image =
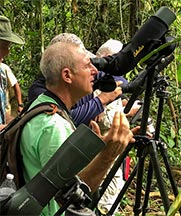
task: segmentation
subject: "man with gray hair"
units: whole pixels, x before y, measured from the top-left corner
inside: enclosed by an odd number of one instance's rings
[[[121,89],[119,85],[114,91],[110,92],[102,92],[94,98],[93,93],[92,93],[83,97],[71,108],[70,113],[74,122],[77,126],[82,123],[89,125],[90,121],[103,112],[106,105],[111,102],[121,94]],[[82,48],[83,48],[88,54],[90,58],[90,52],[86,50],[86,49],[83,43],[80,38],[76,35],[72,33],[61,33],[53,38],[49,44],[53,44],[59,42],[67,42],[71,43],[76,44]],[[28,93],[28,97],[30,101],[37,97],[41,93],[46,91],[45,82],[45,78],[41,75],[30,87]]]
[[[37,99],[35,99],[30,108],[44,102],[51,102],[61,108],[68,115],[71,108],[80,98],[92,92],[94,77],[98,72],[96,68],[92,64],[86,51],[78,45],[68,42],[58,42],[50,45],[45,51],[42,57],[40,64],[41,71],[46,79],[46,85],[47,91],[43,94],[39,95]],[[42,113],[30,120],[23,129],[20,141],[20,148],[23,159],[23,172],[26,183],[31,180],[44,166],[66,139],[72,134],[75,129],[72,123],[65,119],[57,113],[50,115],[46,113]],[[127,120],[124,114],[117,112],[115,115],[111,129],[106,136],[102,136],[98,125],[93,120],[91,123],[92,128],[105,143],[106,147],[77,175],[91,188],[92,193],[96,190],[117,156],[123,152],[128,143],[135,141]],[[51,200],[49,205],[43,209],[42,215],[53,215],[59,208],[55,201]]]

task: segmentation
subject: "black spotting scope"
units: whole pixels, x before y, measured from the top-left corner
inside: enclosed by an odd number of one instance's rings
[[[137,32],[133,37],[130,42],[126,45],[124,47],[121,51],[111,56],[100,58],[90,58],[93,64],[99,71],[103,71],[112,75],[117,75],[117,76],[125,74],[134,68],[141,59],[149,53],[164,43],[166,42],[164,37],[167,32],[170,25],[176,18],[175,14],[171,10],[164,6],[159,9],[154,15],[150,17],[142,27]]]
[[[17,191],[10,197],[7,200],[1,201],[0,209],[1,215],[40,215],[43,209],[53,197],[56,197],[56,194],[61,195],[59,194],[67,191],[65,190],[70,190],[70,187],[73,186],[76,180],[76,174],[80,172],[105,146],[105,143],[89,128],[85,125],[81,124],[75,131],[61,146],[54,155],[48,162],[42,170],[29,182],[24,186]]]

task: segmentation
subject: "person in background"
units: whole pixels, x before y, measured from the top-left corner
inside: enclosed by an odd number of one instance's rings
[[[19,36],[12,32],[10,20],[6,17],[4,16],[0,16],[0,59],[4,59],[9,53],[11,43],[21,44],[25,44],[24,43],[23,39]],[[8,122],[12,120],[12,118],[7,111],[7,114],[6,112],[6,106],[7,102],[6,98],[7,84],[7,77],[5,72],[0,66],[0,129],[2,129]]]
[[[59,42],[49,45],[42,56],[40,64],[41,71],[46,81],[46,92],[38,96],[32,103],[30,108],[40,103],[47,102],[51,102],[62,108],[64,112],[68,115],[71,108],[81,98],[88,94],[92,93],[94,78],[98,71],[92,64],[88,55],[85,49],[78,45],[69,41],[64,42]],[[23,129],[20,141],[20,145],[24,168],[23,172],[26,183],[35,176],[44,166],[66,139],[72,134],[75,129],[72,124],[56,112],[50,116],[46,113],[42,113],[36,116],[27,123]],[[90,188],[92,192],[96,191],[102,180],[105,175],[117,156],[123,152],[128,143],[134,142],[133,134],[129,127],[129,123],[124,113],[116,112],[113,121],[112,126],[107,135],[101,135],[99,127],[95,121],[91,121],[92,130],[105,142],[106,146],[78,175]],[[54,200],[51,200],[49,205],[43,210],[42,215],[53,215],[59,209]]]
[[[121,94],[110,103],[105,106],[104,112],[97,116],[97,121],[99,124],[103,133],[107,133],[106,132],[110,127],[115,111],[118,110],[123,112],[126,105],[128,101],[128,99],[125,95]],[[123,47],[123,45],[121,41],[114,39],[110,39],[100,46],[96,53],[96,57],[104,57],[118,53]],[[138,100],[137,100],[132,107],[130,111],[127,115],[128,116],[134,116],[140,107],[139,102]],[[113,77],[115,82],[121,82],[125,84],[128,84],[128,81],[122,76],[111,76]],[[96,79],[100,79],[101,77],[105,76],[105,73],[102,71],[100,71],[97,75]],[[95,97],[96,96],[102,92],[98,89],[97,88],[94,92]]]
[[[102,215],[106,215],[112,206],[118,195],[124,185],[125,182],[123,170],[123,164],[118,170],[100,200],[97,207],[99,211]],[[97,116],[96,120],[101,130],[102,134],[106,134],[109,130],[111,127],[115,112],[117,111],[119,112],[123,112],[124,108],[125,105],[127,100],[125,98],[123,102],[123,100],[121,96],[120,97],[116,99],[112,102],[105,106],[104,111],[104,112]],[[101,47],[97,50],[96,55],[98,57],[104,57],[110,55],[112,55],[118,52],[122,49],[123,45],[119,40],[111,39],[110,39],[100,46]],[[126,84],[128,84],[128,82],[124,77],[120,76],[113,76],[114,80],[117,81],[121,81]],[[135,104],[131,111],[130,111],[128,115],[134,115],[140,107],[140,106]],[[100,94],[100,90],[98,89],[94,91],[94,95],[96,96],[96,95]],[[125,163],[131,160],[127,157],[124,162]],[[104,72],[101,72],[101,76],[105,76]],[[115,214],[118,210],[119,206],[118,206],[115,212]]]
[[[7,98],[6,112],[9,112],[10,115],[14,115],[12,114],[11,101],[13,97],[14,96],[15,96],[17,103],[17,112],[20,113],[23,108],[22,95],[21,91],[20,86],[16,78],[11,69],[7,64],[3,63],[3,59],[0,59],[0,69],[1,67],[3,71],[5,71],[7,78],[7,87],[6,100]],[[13,94],[11,93],[13,88]]]
[[[104,111],[104,109],[105,105],[109,103],[119,96],[122,93],[121,88],[118,83],[117,87],[114,91],[110,92],[102,92],[94,98],[93,92],[83,97],[71,108],[70,113],[75,124],[77,126],[82,123],[89,125],[91,120],[95,118],[97,116]],[[28,97],[29,101],[33,101],[38,95],[46,91],[45,80],[45,78],[41,75],[40,75],[37,80],[34,81],[30,87],[28,91]],[[71,33],[61,33],[55,37],[51,40],[50,44],[53,44],[62,41],[69,41],[78,45],[85,49],[84,45],[80,38],[76,35]],[[91,52],[87,51],[87,52],[90,58],[90,56]]]

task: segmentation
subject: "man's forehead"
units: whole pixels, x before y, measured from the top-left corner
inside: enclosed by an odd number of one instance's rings
[[[87,52],[85,48],[77,47],[76,52],[75,50],[75,55],[79,62],[86,63],[88,63],[90,60],[89,54]]]

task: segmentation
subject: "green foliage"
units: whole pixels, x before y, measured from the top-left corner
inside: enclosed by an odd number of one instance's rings
[[[180,54],[178,55],[177,56],[178,67],[177,70],[178,82],[181,87],[181,54]]]

